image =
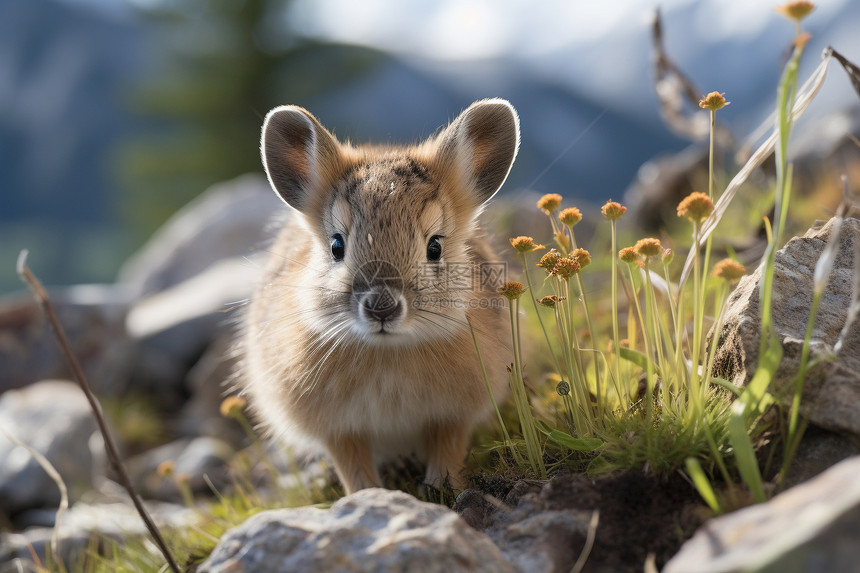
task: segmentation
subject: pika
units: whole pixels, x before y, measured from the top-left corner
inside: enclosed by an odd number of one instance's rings
[[[492,414],[493,406],[472,335],[474,331],[492,393],[499,402],[507,396],[506,364],[510,359],[510,330],[507,307],[497,293],[499,260],[479,228],[477,216],[506,179],[519,149],[519,120],[515,109],[503,99],[478,100],[429,140],[413,146],[356,146],[338,141],[311,113],[298,106],[279,106],[267,114],[262,130],[261,155],[269,183],[291,212],[273,244],[265,271],[244,318],[242,385],[259,420],[273,433],[291,442],[314,446],[328,454],[347,493],[380,485],[379,463],[402,456],[413,456],[427,465],[425,482],[438,488],[447,480],[456,490],[464,487],[463,469],[473,429]]]

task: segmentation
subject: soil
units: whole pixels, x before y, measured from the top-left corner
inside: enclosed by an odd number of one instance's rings
[[[658,568],[664,564],[711,514],[691,485],[679,477],[661,481],[637,472],[630,472],[625,474],[592,478],[582,474],[567,473],[555,476],[547,482],[531,480],[507,481],[496,475],[479,476],[475,481],[478,488],[461,493],[454,509],[473,527],[492,535],[494,530],[510,525],[512,519],[519,520],[550,511],[592,512],[599,509],[599,520],[594,545],[585,565],[584,572],[641,572],[651,553]],[[566,531],[547,531],[547,535],[553,537],[551,545],[558,553],[554,558],[557,570],[569,572],[586,541],[582,532]]]

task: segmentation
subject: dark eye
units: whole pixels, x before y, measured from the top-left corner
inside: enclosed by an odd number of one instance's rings
[[[342,235],[338,233],[332,236],[330,245],[331,251],[333,258],[337,261],[342,261],[345,255],[345,241]]]
[[[439,261],[441,257],[442,253],[442,245],[439,236],[434,236],[430,238],[427,247],[427,259],[430,261]]]

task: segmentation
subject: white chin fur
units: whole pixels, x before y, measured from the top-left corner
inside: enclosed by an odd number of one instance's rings
[[[399,346],[420,343],[421,341],[410,328],[401,321],[399,321],[395,324],[384,324],[384,330],[380,322],[368,323],[361,320],[353,319],[350,330],[364,343],[376,346]]]

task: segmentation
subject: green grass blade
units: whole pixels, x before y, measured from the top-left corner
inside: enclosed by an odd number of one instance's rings
[[[729,439],[735,455],[737,467],[744,481],[752,494],[755,501],[761,503],[767,500],[764,492],[763,483],[745,419],[746,405],[741,401],[737,401],[733,406],[731,416],[729,420]]]
[[[701,497],[716,514],[721,514],[722,510],[717,499],[714,491],[707,476],[696,458],[690,457],[685,460],[685,465],[688,473]]]
[[[781,362],[783,354],[782,346],[775,336],[771,334],[768,338],[765,352],[760,356],[755,373],[741,395],[740,400],[744,405],[749,418],[753,418],[764,412],[773,402],[772,398],[767,391]]]
[[[597,438],[576,438],[562,431],[553,429],[548,431],[543,428],[540,428],[548,437],[552,441],[560,445],[576,451],[582,451],[586,452],[595,451],[603,445],[603,441]]]
[[[620,352],[620,357],[638,366],[647,372],[649,370],[659,376],[660,376],[659,368],[643,353],[627,347],[621,347]]]
[[[731,392],[736,396],[740,396],[743,392],[743,390],[733,384],[729,381],[725,379],[720,377],[713,376],[710,378],[710,382],[715,385],[719,386]]]

